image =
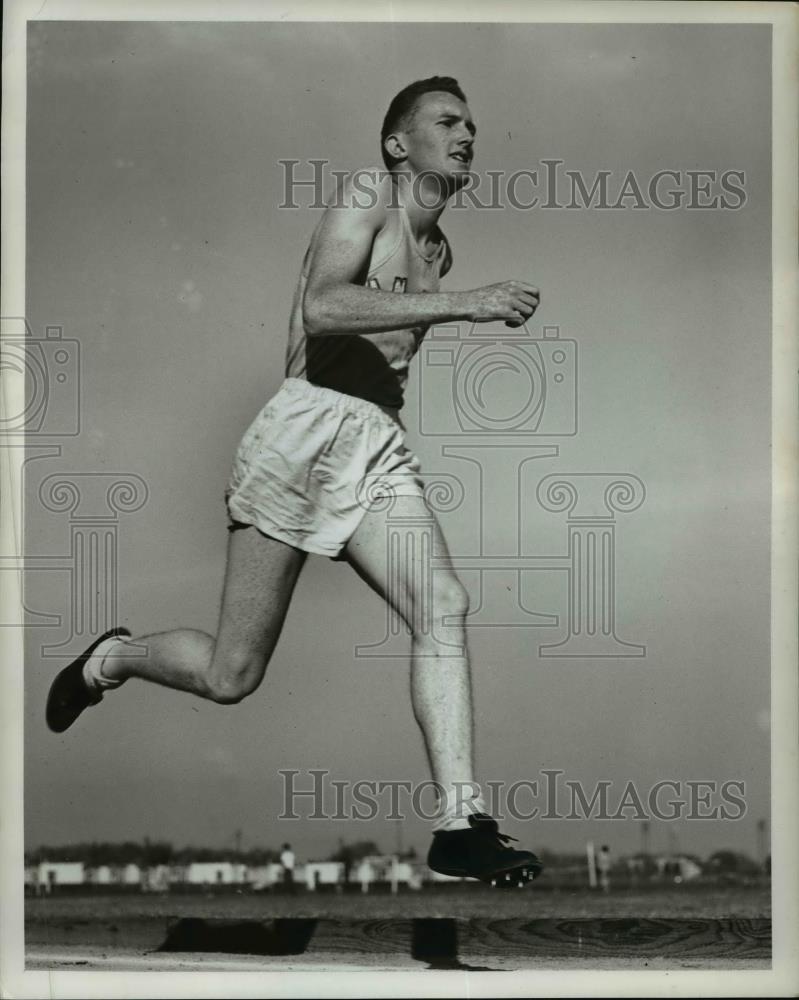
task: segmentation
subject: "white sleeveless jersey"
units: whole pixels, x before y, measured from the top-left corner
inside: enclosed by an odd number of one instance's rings
[[[427,325],[382,332],[306,336],[302,319],[302,303],[308,276],[310,252],[306,256],[295,293],[291,314],[286,364],[286,375],[392,408],[401,408],[410,363],[428,329]],[[442,233],[440,245],[429,257],[422,254],[413,236],[406,211],[400,206],[390,206],[384,226],[375,236],[369,261],[359,283],[372,288],[398,293],[438,292],[441,270],[447,255],[447,242]]]

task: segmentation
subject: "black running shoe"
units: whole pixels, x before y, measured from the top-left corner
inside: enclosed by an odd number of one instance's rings
[[[123,627],[107,631],[88,647],[86,651],[61,671],[54,680],[49,691],[46,708],[46,723],[53,732],[60,733],[69,728],[85,708],[98,703],[102,700],[102,693],[91,689],[86,683],[83,676],[84,665],[96,648],[103,642],[115,636],[131,636],[130,632]]]
[[[517,839],[499,832],[496,820],[486,814],[480,813],[468,816],[469,829],[436,832],[427,859],[428,866],[434,871],[450,876],[475,878],[498,887],[522,886],[538,876],[543,868],[543,864],[532,852],[516,850],[505,846],[507,842]]]

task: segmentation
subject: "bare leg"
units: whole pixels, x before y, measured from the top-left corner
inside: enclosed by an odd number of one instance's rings
[[[258,687],[279,637],[294,588],[307,553],[260,533],[254,526],[229,532],[226,574],[217,638],[194,629],[178,629],[136,638],[134,642],[147,648],[147,655],[125,655],[125,643],[115,645],[103,664],[102,673],[106,678],[120,680],[136,677],[223,703],[236,703]]]
[[[388,604],[404,617],[412,632],[411,671],[411,698],[415,717],[422,731],[433,779],[444,787],[474,782],[473,717],[471,676],[463,621],[468,609],[468,596],[451,567],[445,541],[435,517],[421,497],[397,497],[390,512],[368,511],[345,549],[345,556],[356,571]],[[437,560],[445,560],[445,565],[436,568],[430,590],[420,587],[414,565],[404,565],[391,571],[388,553],[387,518],[400,514],[421,519],[433,533],[433,553]]]
[[[468,607],[467,594],[455,575],[440,528],[422,497],[397,498],[389,512],[374,510],[367,514],[344,552],[354,569],[407,621],[412,633],[411,694],[415,715],[423,733],[432,774],[443,792],[427,862],[433,870],[450,876],[478,878],[494,885],[523,885],[539,874],[543,866],[532,852],[508,848],[495,820],[486,814],[486,807],[474,778],[472,689],[464,622]],[[421,544],[408,544],[432,533],[432,552],[438,564],[429,584],[426,573],[419,573]],[[389,546],[388,519],[393,516],[402,517],[405,543]],[[389,551],[401,564],[393,565]]]

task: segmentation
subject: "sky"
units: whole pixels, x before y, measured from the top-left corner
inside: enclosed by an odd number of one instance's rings
[[[26,608],[56,618],[26,632],[25,801],[26,845],[145,838],[211,845],[273,846],[290,839],[301,858],[325,856],[342,837],[426,849],[426,823],[279,821],[282,770],[324,768],[337,780],[426,780],[426,763],[408,699],[407,659],[355,656],[354,646],[380,642],[386,627],[385,610],[349,568],[314,556],[303,570],[280,642],[260,690],[236,707],[222,707],[134,680],[60,737],[44,729],[43,706],[52,676],[67,661],[41,651],[70,637],[70,514],[44,506],[39,487],[52,474],[126,473],[147,487],[143,504],[118,518],[117,619],[137,636],[182,626],[216,631],[227,537],[223,493],[235,447],[247,426],[281,381],[291,298],[305,246],[319,214],[300,193],[298,209],[282,209],[285,159],[310,178],[313,157],[341,171],[379,163],[379,123],[392,96],[409,81],[439,72],[459,79],[478,127],[474,170],[518,172],[557,158],[589,179],[606,169],[615,192],[630,169],[645,182],[660,170],[743,170],[747,201],[737,210],[451,208],[441,221],[455,252],[447,290],[521,277],[543,290],[530,334],[555,325],[576,353],[577,434],[474,438],[450,425],[451,370],[428,363],[432,335],[412,368],[404,419],[424,469],[461,482],[464,502],[439,516],[453,556],[564,555],[569,548],[566,514],[543,509],[536,490],[552,474],[627,474],[644,484],[643,504],[615,518],[617,636],[645,647],[645,657],[542,658],[538,645],[563,639],[568,598],[564,572],[463,572],[462,577],[489,627],[471,627],[479,773],[483,780],[535,780],[547,768],[591,788],[607,779],[617,800],[629,781],[645,793],[658,781],[744,781],[747,812],[737,821],[652,822],[650,845],[705,854],[721,846],[757,852],[756,824],[769,810],[770,210],[770,40],[768,27],[720,25],[489,25],[47,22],[30,24],[27,155],[27,317],[35,336],[59,325],[81,372],[50,412],[79,407],[80,433],[58,438],[60,454],[29,461],[26,484],[26,553],[43,557],[44,570],[26,574]],[[541,820],[503,824],[526,844],[579,851],[589,838],[626,852],[640,846],[640,821]],[[485,389],[512,409],[519,382],[506,372]],[[559,624],[529,628],[530,612],[559,616]],[[502,588],[519,591],[511,612]]]

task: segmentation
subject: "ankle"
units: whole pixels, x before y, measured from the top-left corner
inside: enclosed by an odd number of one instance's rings
[[[131,640],[116,636],[111,642],[108,649],[104,652],[98,664],[97,673],[101,682],[121,683],[129,677],[126,660],[127,653],[126,646],[131,644]]]
[[[83,669],[83,677],[88,686],[99,693],[119,686],[127,679],[127,675],[124,671],[124,651],[120,648],[121,644],[127,644],[131,641],[121,636],[114,636],[99,645],[85,663]]]
[[[433,822],[433,829],[435,833],[470,829],[469,816],[486,812],[486,808],[479,784],[472,781],[454,782],[448,785],[441,786],[439,801],[439,811]]]

